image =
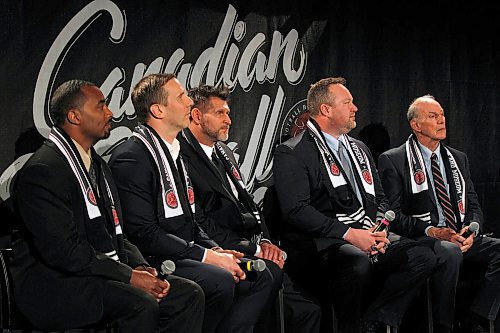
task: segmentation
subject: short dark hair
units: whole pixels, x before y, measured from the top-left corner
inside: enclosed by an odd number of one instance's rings
[[[330,77],[322,79],[315,83],[310,86],[307,96],[307,108],[311,115],[314,116],[319,114],[320,105],[334,102],[334,99],[332,100],[330,95],[329,88],[330,85],[339,84],[346,85],[346,79],[339,77]]]
[[[223,85],[218,87],[203,84],[199,86],[194,88],[193,88],[188,91],[188,95],[193,101],[193,108],[200,108],[204,107],[209,98],[214,97],[219,98],[227,102],[229,98],[229,91],[228,87]]]
[[[80,108],[84,102],[84,94],[81,89],[84,86],[95,86],[95,84],[87,81],[74,79],[67,81],[61,84],[54,92],[51,99],[49,113],[53,124],[58,126],[63,125],[66,120],[68,110]]]
[[[168,96],[162,87],[170,80],[177,77],[173,74],[167,74],[160,73],[156,74],[152,74],[142,78],[134,87],[131,96],[132,102],[139,122],[143,123],[149,118],[151,105],[157,103],[166,105]]]

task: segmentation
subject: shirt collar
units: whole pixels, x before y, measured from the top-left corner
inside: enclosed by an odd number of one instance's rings
[[[163,141],[166,145],[169,151],[171,156],[174,161],[178,158],[180,150],[180,144],[176,137],[171,144],[166,141],[167,140],[162,139]]]
[[[205,145],[199,142],[200,145],[203,150],[210,160],[212,159],[212,154],[214,153],[215,149],[215,145],[211,146]]]
[[[435,151],[431,151],[430,149],[418,142],[421,151],[424,159],[429,160],[431,159],[431,155],[434,153],[435,153],[438,159],[439,161],[441,157],[440,152],[440,144],[438,144],[437,149],[436,147]]]
[[[340,136],[339,139],[338,139],[329,134],[325,132],[322,132],[325,138],[327,145],[336,152],[338,152],[339,142]]]
[[[91,159],[91,151],[90,149],[86,152],[82,146],[76,141],[72,138],[71,139],[75,145],[80,155],[85,167],[88,173],[89,169],[90,171]]]

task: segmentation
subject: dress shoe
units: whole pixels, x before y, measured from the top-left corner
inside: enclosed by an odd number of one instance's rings
[[[477,325],[473,327],[472,328],[470,332],[471,333],[486,333],[490,332],[481,325]]]
[[[436,324],[435,322],[433,332],[436,333],[452,333],[452,328],[439,324]]]
[[[361,333],[379,333],[383,332],[383,328],[385,327],[385,324],[382,323],[377,321],[363,321],[361,324]]]

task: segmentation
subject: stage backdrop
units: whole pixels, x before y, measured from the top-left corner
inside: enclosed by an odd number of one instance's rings
[[[260,201],[271,176],[273,146],[297,127],[295,118],[305,111],[305,98],[309,84],[328,76],[345,76],[358,108],[358,128],[351,133],[355,138],[366,125],[380,123],[388,129],[390,140],[386,145],[393,147],[403,143],[409,134],[405,113],[409,103],[417,96],[429,93],[435,96],[445,109],[448,129],[448,143],[469,155],[472,174],[491,231],[499,230],[500,202],[500,148],[500,59],[500,7],[493,2],[456,2],[436,1],[428,5],[413,1],[395,2],[297,1],[146,1],[105,0],[85,1],[30,1],[2,0],[0,16],[1,64],[0,147],[1,201],[8,200],[14,174],[48,133],[51,123],[48,113],[48,103],[55,88],[66,80],[76,78],[92,81],[101,88],[114,115],[114,129],[110,138],[97,144],[97,151],[105,156],[131,133],[136,117],[130,98],[131,89],[138,80],[149,73],[174,72],[187,89],[202,83],[228,85],[232,91],[231,114],[233,122],[229,145],[236,153],[250,188]],[[383,137],[376,133],[367,143],[374,143]],[[290,178],[290,191],[294,180]]]

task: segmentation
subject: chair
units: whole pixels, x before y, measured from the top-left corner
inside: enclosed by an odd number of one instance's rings
[[[271,238],[274,243],[286,250],[286,245],[282,243],[283,222],[281,213],[278,204],[274,183],[267,188],[262,203],[262,212]],[[327,324],[333,333],[337,332],[336,318],[332,303],[330,300],[322,302],[322,313],[327,314],[322,316],[322,318],[328,318],[328,324]],[[278,297],[280,316],[279,316],[281,332],[284,333],[284,302],[283,297],[284,291],[281,287]],[[292,251],[289,251],[285,270],[291,278],[297,282],[295,272],[289,270],[290,262],[293,262],[293,256]],[[299,282],[306,291],[309,288],[304,288],[305,283],[301,283]],[[326,284],[329,289],[329,285],[327,282]]]
[[[8,248],[0,249],[0,263],[1,267],[0,278],[0,330],[19,330],[25,332],[40,332],[30,324],[29,322],[21,313],[18,309],[14,301],[12,278],[9,267],[10,259],[12,255],[12,249]],[[62,332],[102,332],[111,333],[115,331],[115,327],[110,324],[95,324],[85,328],[65,331]]]

